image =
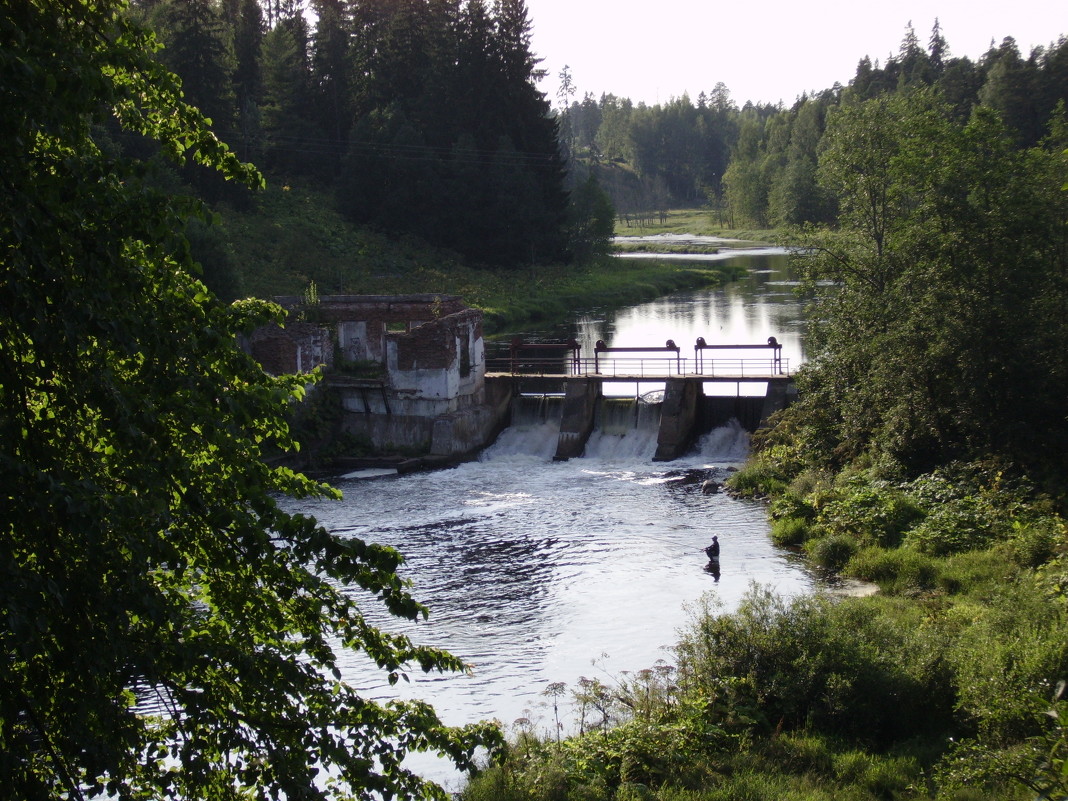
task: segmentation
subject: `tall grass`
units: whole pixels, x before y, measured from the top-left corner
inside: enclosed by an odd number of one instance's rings
[[[475,267],[464,263],[455,253],[434,249],[409,239],[399,241],[353,226],[332,210],[330,199],[306,187],[272,186],[255,198],[253,209],[224,208],[221,212],[221,234],[245,292],[258,297],[300,294],[313,282],[321,294],[396,294],[419,293],[459,295],[470,306],[484,310],[486,333],[509,331],[530,323],[565,321],[577,308],[610,309],[651,300],[675,291],[715,286],[740,275],[741,270],[719,263],[606,258],[584,265],[529,265],[522,267]]]

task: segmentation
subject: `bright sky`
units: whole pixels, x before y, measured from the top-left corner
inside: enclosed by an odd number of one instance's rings
[[[897,53],[910,20],[922,47],[926,48],[936,16],[952,56],[966,56],[976,61],[991,45],[1013,36],[1025,59],[1034,46],[1047,46],[1068,33],[1068,17],[1062,0],[895,0],[891,2],[858,2],[854,0],[768,0],[721,2],[702,0],[526,0],[532,27],[532,48],[549,74],[539,87],[557,107],[558,74],[568,64],[579,100],[589,91],[597,98],[605,92],[654,105],[688,93],[692,99],[723,81],[739,108],[747,101],[791,104],[801,93],[828,89],[836,82],[847,85],[863,55],[884,64],[888,56]]]

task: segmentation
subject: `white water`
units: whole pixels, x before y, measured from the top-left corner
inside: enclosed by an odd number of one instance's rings
[[[550,682],[564,682],[573,689],[581,676],[611,682],[613,676],[673,661],[670,649],[688,620],[687,606],[713,591],[730,611],[755,581],[789,597],[813,591],[817,583],[799,558],[771,545],[764,505],[719,494],[703,495],[698,479],[710,474],[721,480],[745,459],[749,438],[738,425],[706,434],[692,454],[670,463],[653,463],[659,406],[615,400],[598,411],[598,425],[583,458],[554,463],[562,399],[552,396],[525,398],[513,408],[513,424],[478,460],[450,469],[415,474],[338,480],[345,497],[341,502],[286,501],[287,508],[312,514],[333,531],[396,547],[408,558],[401,574],[412,581],[414,596],[431,608],[430,622],[412,626],[388,617],[371,602],[363,607],[368,618],[387,630],[407,632],[417,642],[446,648],[472,665],[471,675],[413,675],[411,684],[390,688],[381,673],[356,654],[344,657],[344,678],[374,698],[421,697],[433,703],[448,724],[495,718],[508,726],[521,717],[530,719],[539,732],[550,732],[552,712],[541,693]],[[659,345],[669,337],[688,349],[699,335],[711,342],[754,343],[776,335],[794,366],[803,359],[800,304],[781,280],[782,256],[748,256],[750,278],[711,292],[678,294],[610,315],[586,312],[563,332],[532,332],[532,339],[577,338],[589,350],[598,338],[617,346]],[[418,757],[411,764],[423,774],[455,789],[460,779],[442,762]],[[706,572],[703,549],[716,533],[722,545],[719,577]]]
[[[496,719],[508,726],[521,717],[532,720],[539,731],[549,733],[552,714],[541,693],[551,681],[575,687],[580,676],[611,682],[613,676],[673,661],[669,649],[688,620],[686,606],[713,590],[728,609],[734,607],[753,581],[769,585],[787,597],[811,591],[816,582],[796,557],[770,544],[764,506],[719,494],[703,495],[696,479],[710,473],[721,479],[745,458],[749,436],[736,424],[709,433],[689,457],[669,463],[652,463],[657,431],[648,423],[655,406],[641,410],[642,422],[620,434],[596,431],[583,458],[553,463],[559,422],[532,415],[528,423],[507,429],[479,461],[440,471],[342,482],[343,502],[291,503],[292,508],[313,514],[331,530],[397,547],[408,559],[401,572],[414,583],[414,595],[432,609],[429,622],[413,626],[390,618],[370,603],[364,609],[370,620],[392,631],[403,631],[421,643],[444,647],[473,666],[472,675],[413,675],[411,684],[390,688],[381,673],[356,654],[344,657],[344,678],[374,698],[418,697],[432,702],[447,723]],[[428,757],[412,762],[424,774],[455,788],[459,780],[447,766]],[[708,574],[702,549],[716,533],[722,545],[720,576]]]

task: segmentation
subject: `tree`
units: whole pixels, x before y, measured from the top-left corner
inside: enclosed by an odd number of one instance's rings
[[[328,135],[333,143],[333,153],[324,155],[336,162],[340,157],[342,149],[341,145],[346,139],[349,127],[352,123],[352,94],[349,49],[349,26],[344,3],[339,0],[315,0],[314,5],[317,13],[312,60],[312,76],[315,93],[315,106],[320,129]]]
[[[573,258],[579,261],[607,254],[610,249],[610,244],[615,228],[615,210],[609,198],[597,181],[595,174],[591,172],[586,179],[572,193],[570,211],[570,247]]]
[[[1037,84],[1038,74],[1037,59],[1034,54],[1027,62],[1022,58],[1015,41],[1008,36],[999,47],[988,52],[983,63],[987,76],[978,96],[983,104],[997,110],[1007,124],[1017,131],[1019,145],[1028,146],[1036,144],[1043,134],[1043,121],[1039,121]]]
[[[262,50],[263,80],[262,125],[265,141],[265,162],[277,174],[286,175],[292,173],[308,174],[326,166],[311,143],[320,141],[321,133],[310,118],[308,98],[308,77],[304,62],[304,53],[292,26],[280,23],[265,35]]]
[[[263,38],[265,33],[262,12],[256,0],[232,0],[235,7],[230,24],[234,31],[234,50],[236,62],[234,85],[237,98],[237,114],[241,136],[241,158],[250,160],[254,145],[259,136],[258,104],[261,98],[262,76],[260,57]]]
[[[1047,475],[1063,470],[1067,428],[1059,408],[1068,389],[1060,340],[1065,336],[1065,286],[1063,156],[1051,151],[1015,149],[1010,131],[991,109],[979,109],[965,126],[957,123],[951,108],[929,91],[915,91],[844,106],[831,116],[819,168],[820,182],[839,199],[839,227],[799,238],[799,262],[819,294],[809,338],[811,365],[797,419],[811,415],[805,426],[817,435],[806,450],[829,462],[848,461],[868,451],[889,456],[914,475],[955,459],[1004,458]]]
[[[161,52],[164,63],[181,78],[185,100],[202,111],[217,126],[227,131],[232,124],[234,105],[233,75],[235,67],[235,59],[229,36],[215,3],[210,0],[168,0],[158,6],[154,15],[156,29],[166,45]]]
[[[368,626],[347,587],[362,587],[396,614],[414,619],[425,614],[396,572],[402,558],[390,549],[329,534],[311,519],[281,511],[275,495],[329,495],[333,490],[264,461],[265,452],[293,447],[283,416],[309,377],[270,378],[235,345],[239,333],[279,315],[276,308],[257,302],[222,305],[201,283],[179,230],[191,203],[154,192],[144,181],[142,165],[109,155],[97,142],[104,121],[113,116],[129,131],[153,138],[175,159],[193,159],[249,186],[261,180],[211,133],[199,112],[182,102],[178,81],[152,58],[153,38],[130,24],[118,1],[25,0],[0,7],[0,222],[0,498],[0,768],[5,798],[73,798],[324,798],[350,790],[357,798],[446,796],[399,763],[408,750],[436,750],[466,768],[477,746],[497,742],[490,726],[449,729],[423,703],[373,703],[339,680],[335,648],[359,649],[397,680],[412,662],[425,670],[460,668],[456,658]]]
[[[760,164],[763,153],[763,122],[755,112],[743,113],[740,127],[739,136],[723,180],[732,215],[761,227],[766,225],[767,202],[768,188],[766,178]]]

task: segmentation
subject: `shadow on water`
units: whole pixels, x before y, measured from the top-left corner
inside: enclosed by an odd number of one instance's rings
[[[532,422],[508,429],[477,461],[440,471],[340,482],[343,502],[291,501],[292,510],[313,514],[330,529],[394,547],[406,555],[401,574],[412,582],[415,596],[431,608],[430,621],[416,625],[390,618],[370,599],[362,607],[371,623],[407,634],[420,643],[445,648],[472,665],[471,675],[413,675],[410,684],[390,687],[381,673],[357,653],[342,656],[343,678],[372,697],[420,697],[433,703],[447,723],[528,718],[537,726],[547,726],[549,712],[542,691],[552,681],[575,687],[581,677],[597,677],[609,683],[623,671],[640,670],[672,657],[669,650],[689,618],[688,607],[713,590],[728,610],[735,606],[753,582],[771,586],[786,597],[811,592],[817,581],[796,558],[771,544],[763,505],[702,490],[704,481],[722,482],[744,459],[749,435],[736,423],[708,433],[688,457],[669,463],[654,463],[655,425],[611,424],[592,438],[584,458],[552,462],[559,422]],[[434,759],[417,758],[413,764],[421,773],[447,783],[457,781],[448,768]],[[714,533],[723,545],[719,565],[713,571],[703,550]]]

